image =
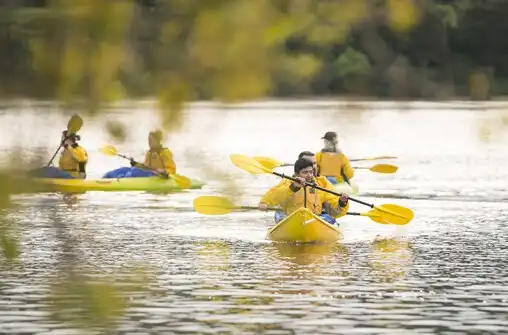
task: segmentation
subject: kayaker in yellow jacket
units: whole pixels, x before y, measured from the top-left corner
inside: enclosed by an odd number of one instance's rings
[[[294,177],[302,182],[289,181],[288,183],[281,183],[267,192],[260,203],[259,208],[266,209],[268,205],[280,206],[284,212],[276,212],[274,221],[278,222],[286,216],[299,208],[304,207],[306,197],[306,207],[310,209],[315,214],[320,216],[331,224],[335,223],[335,218],[345,215],[349,207],[348,197],[344,193],[340,198],[332,194],[310,187],[303,187],[303,182],[316,183],[314,167],[311,160],[304,158],[299,158],[294,165]],[[333,185],[331,187],[327,189],[333,190]],[[326,213],[322,213],[324,208]]]
[[[320,152],[316,153],[317,173],[320,176],[325,176],[333,184],[348,182],[354,177],[354,171],[350,164],[349,160],[346,155],[337,148],[338,141],[336,132],[326,132],[323,138],[324,142],[324,147]]]
[[[145,153],[144,165],[159,172],[169,174],[176,174],[176,165],[173,159],[173,153],[167,148],[162,146],[162,142],[163,136],[161,131],[157,130],[149,133],[148,139],[149,145],[149,150]],[[134,161],[131,161],[131,167],[136,165]]]
[[[334,187],[332,183],[324,176],[317,176],[316,169],[317,167],[316,162],[316,158],[313,152],[307,151],[303,151],[298,155],[298,159],[304,158],[310,160],[313,164],[315,180],[316,184],[321,187],[329,189],[333,191]],[[265,210],[270,203],[271,195],[273,191],[277,188],[281,186],[285,186],[291,184],[291,181],[287,179],[282,179],[279,184],[273,187],[269,190],[266,193],[260,201],[259,206],[260,209]]]
[[[86,179],[86,166],[88,162],[88,155],[85,149],[78,144],[77,141],[80,140],[80,136],[75,134],[68,134],[66,130],[62,134],[62,140],[64,149],[61,154],[59,160],[59,169],[64,171],[71,175],[72,177],[77,178]]]

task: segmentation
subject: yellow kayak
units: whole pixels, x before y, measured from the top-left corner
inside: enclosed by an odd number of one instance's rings
[[[297,242],[318,242],[325,241],[333,242],[342,238],[342,233],[336,225],[331,225],[318,216],[313,213],[307,208],[300,208],[282,220],[268,231],[267,238],[274,241]]]
[[[180,187],[171,179],[165,179],[158,177],[141,177],[137,178],[103,179],[61,179],[41,178],[25,179],[23,185],[18,185],[15,193],[61,192],[72,193],[77,193],[93,191],[112,192],[127,192],[131,191],[160,192],[176,192],[181,191]],[[201,189],[206,183],[196,179],[191,179],[192,183],[190,189]]]

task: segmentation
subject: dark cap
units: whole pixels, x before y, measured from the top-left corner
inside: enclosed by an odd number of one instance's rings
[[[323,135],[322,139],[325,139],[330,141],[333,141],[337,139],[337,134],[334,132],[328,131],[330,132],[326,132],[324,136]]]

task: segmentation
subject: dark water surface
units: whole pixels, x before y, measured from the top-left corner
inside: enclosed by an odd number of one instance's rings
[[[466,104],[365,104],[364,108],[313,104],[270,103],[220,111],[201,106],[188,113],[186,125],[166,141],[175,154],[180,174],[211,181],[203,190],[163,196],[143,193],[86,193],[70,204],[57,195],[25,195],[14,198],[17,205],[10,215],[22,238],[21,263],[3,266],[0,281],[0,334],[71,334],[80,332],[50,319],[46,299],[48,284],[65,252],[57,236],[64,231],[74,242],[80,267],[100,277],[140,263],[155,271],[149,291],[132,294],[127,314],[120,321],[119,332],[127,334],[309,334],[508,333],[508,133],[503,108],[465,109]],[[413,209],[416,218],[406,227],[381,226],[364,218],[346,217],[341,221],[345,239],[338,245],[300,245],[266,242],[265,233],[272,224],[271,213],[246,212],[214,217],[201,216],[188,210],[195,196],[237,192],[238,204],[254,205],[266,189],[279,181],[272,176],[253,176],[237,169],[227,160],[230,153],[268,156],[291,162],[301,150],[319,150],[321,136],[328,130],[338,130],[342,147],[350,157],[397,155],[399,170],[396,175],[381,175],[358,170],[356,178],[363,194],[357,198],[378,204],[395,203]],[[146,146],[146,134],[158,121],[150,109],[119,110],[107,117],[122,120],[129,130],[126,143],[119,143],[108,137],[102,119],[85,120],[82,145],[90,151],[89,178],[94,178],[126,162],[101,155],[96,149],[105,144],[113,144],[126,154],[141,157]],[[0,114],[1,151],[16,145],[33,154],[48,146],[43,153],[49,157],[67,118],[29,106],[17,114],[9,109]],[[16,128],[29,125],[32,133],[17,135]],[[352,211],[367,209],[352,203]],[[211,180],[220,178],[228,183]]]

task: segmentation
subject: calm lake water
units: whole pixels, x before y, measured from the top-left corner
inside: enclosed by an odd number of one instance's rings
[[[25,195],[14,198],[17,207],[9,214],[19,230],[23,252],[20,265],[0,265],[0,334],[71,334],[72,327],[49,320],[46,302],[49,281],[63,252],[54,220],[63,220],[74,243],[82,268],[98,275],[113,273],[133,263],[152,267],[155,276],[149,291],[130,296],[133,305],[119,323],[119,334],[309,334],[508,333],[508,103],[380,103],[284,102],[275,101],[218,109],[208,104],[197,104],[184,115],[185,126],[168,136],[166,143],[174,153],[179,173],[209,182],[202,190],[164,196],[142,193],[82,193],[74,203],[66,203],[60,195]],[[363,193],[357,198],[377,204],[393,203],[412,208],[416,218],[406,227],[383,226],[362,218],[346,216],[341,222],[345,240],[336,245],[297,245],[266,242],[265,233],[273,223],[272,214],[254,211],[210,217],[191,212],[192,200],[199,195],[233,195],[239,205],[255,205],[262,194],[279,180],[271,175],[249,175],[229,162],[229,153],[270,156],[291,163],[302,150],[319,151],[323,134],[330,129],[338,132],[342,148],[350,158],[384,155],[398,156],[397,160],[383,161],[400,167],[394,176],[357,170],[355,178]],[[147,133],[157,125],[158,115],[149,107],[120,106],[105,116],[84,119],[81,144],[89,151],[89,178],[97,178],[107,171],[126,164],[125,160],[103,156],[97,148],[112,143],[124,154],[142,158],[147,145]],[[19,148],[29,158],[52,156],[68,118],[45,106],[24,105],[0,110],[1,154],[6,163],[8,148]],[[125,142],[115,141],[106,131],[106,121],[121,121],[127,128]],[[351,210],[364,211],[365,207],[352,203]],[[355,166],[370,166],[378,162],[364,162]]]

